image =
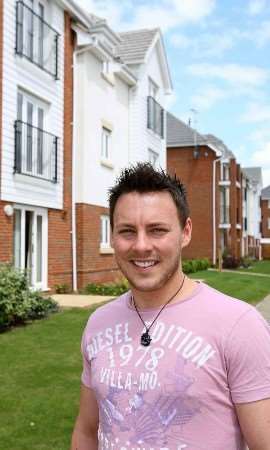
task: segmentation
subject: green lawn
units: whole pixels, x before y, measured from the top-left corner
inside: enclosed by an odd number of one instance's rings
[[[91,310],[87,309],[72,309],[60,312],[45,320],[38,321],[25,327],[21,327],[0,335],[0,400],[1,404],[0,413],[0,447],[6,450],[68,450],[73,425],[78,408],[81,366],[80,345],[81,334]],[[236,297],[255,303],[267,295],[270,291],[270,278],[261,278],[254,276],[202,271],[191,276],[195,278],[203,279],[212,286]]]
[[[251,266],[247,269],[240,269],[238,270],[244,271],[266,274],[270,276],[270,260],[264,260],[262,261],[257,261],[253,262]]]
[[[70,437],[78,405],[81,367],[80,348],[80,341],[82,330],[89,315],[89,310],[83,309],[72,309],[52,315],[49,319],[39,321],[25,327],[15,329],[0,336],[0,437],[0,448],[8,450],[65,450],[69,448]]]
[[[234,297],[241,299],[251,304],[255,304],[270,293],[270,276],[269,278],[246,274],[240,274],[228,272],[204,271],[192,273],[190,278],[201,279],[214,288]]]

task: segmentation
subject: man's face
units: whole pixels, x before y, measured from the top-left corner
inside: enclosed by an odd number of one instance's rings
[[[174,201],[168,192],[156,192],[142,193],[132,192],[121,196],[117,201],[114,213],[114,227],[112,235],[112,245],[115,251],[115,256],[119,267],[133,288],[143,292],[152,291],[163,288],[169,281],[178,286],[179,282],[179,269],[181,257],[181,249],[189,243],[191,236],[191,222],[189,218],[182,231]]]

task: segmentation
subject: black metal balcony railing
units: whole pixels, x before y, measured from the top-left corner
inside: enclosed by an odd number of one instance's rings
[[[160,105],[153,97],[149,96],[147,98],[147,127],[153,131],[157,134],[162,138],[164,138],[164,110]]]
[[[15,124],[15,149],[14,172],[39,178],[56,183],[58,180],[58,137],[41,129],[16,119]]]
[[[223,224],[230,224],[230,208],[227,206],[225,206],[221,205],[220,210],[220,223]]]
[[[58,49],[59,33],[55,30],[43,19],[42,15],[38,14],[34,11],[22,1],[18,1],[16,5],[16,45],[15,50],[17,54],[27,59],[57,79],[58,77]],[[43,14],[43,9],[41,9],[39,14]]]

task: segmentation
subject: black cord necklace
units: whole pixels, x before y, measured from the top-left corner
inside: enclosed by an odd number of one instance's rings
[[[134,296],[132,295],[131,299],[134,305],[136,311],[146,330],[141,336],[141,345],[144,346],[149,346],[152,340],[149,334],[149,332],[155,322],[163,310],[175,297],[181,290],[184,284],[185,278],[185,274],[182,281],[182,282],[180,286],[175,293],[162,307],[152,322],[149,327],[147,327],[136,305]]]

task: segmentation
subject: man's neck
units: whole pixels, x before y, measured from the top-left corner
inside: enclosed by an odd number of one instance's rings
[[[176,302],[183,299],[192,294],[196,286],[196,282],[188,278],[182,273],[179,277],[178,283],[174,283],[152,291],[140,291],[135,288],[131,287],[132,294],[135,300],[137,307],[142,310],[157,308],[161,307],[165,304],[171,299],[170,304]],[[182,281],[183,283],[182,287],[181,287]],[[182,288],[179,290],[180,287]]]

